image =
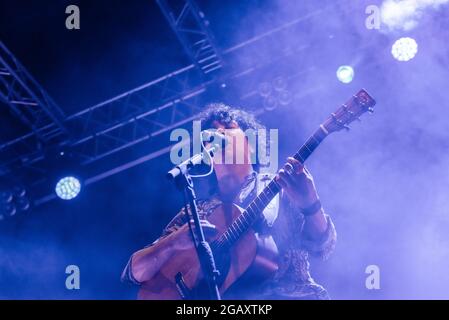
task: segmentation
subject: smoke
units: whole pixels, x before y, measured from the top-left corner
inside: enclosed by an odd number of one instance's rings
[[[409,31],[416,27],[419,21],[427,9],[432,9],[436,10],[440,8],[441,5],[447,4],[449,0],[386,0],[382,3],[381,10],[381,18],[383,23],[391,30],[396,30]]]
[[[64,249],[53,242],[45,243],[44,239],[34,236],[34,242],[5,237],[2,237],[3,246],[0,250],[0,299],[35,299],[48,298],[51,294],[58,295],[63,292],[64,286],[64,261],[68,260]],[[19,290],[17,283],[25,283],[28,284]],[[37,286],[40,290],[35,290]]]
[[[448,22],[438,13],[448,1],[400,0],[381,0],[385,26],[393,30],[404,30],[420,24],[414,33],[420,44],[420,54],[411,63],[397,63],[388,52],[391,46],[388,37],[365,28],[365,1],[351,1],[349,5],[336,5],[335,1],[265,1],[247,0],[232,6],[223,1],[219,10],[208,1],[209,9],[206,13],[221,48],[227,48],[291,21],[299,21],[225,56],[229,66],[252,70],[227,83],[224,102],[258,110],[263,108],[263,96],[258,94],[261,82],[271,82],[281,76],[292,94],[292,102],[264,113],[261,117],[267,128],[279,129],[280,161],[293,153],[325,117],[361,87],[366,87],[378,102],[373,116],[362,116],[362,123],[354,123],[352,132],[332,135],[322,144],[307,164],[314,177],[324,207],[335,223],[339,235],[336,250],[327,262],[311,260],[313,277],[327,288],[334,299],[388,299],[449,298],[449,275],[447,268],[449,256],[449,124],[445,115],[449,107],[447,96],[449,47],[446,40]],[[154,240],[182,203],[182,195],[162,177],[170,160],[167,155],[92,186],[72,203],[52,203],[40,208],[17,224],[0,225],[0,299],[60,298],[71,299],[134,298],[134,292],[119,283],[119,276],[131,252]],[[77,264],[81,271],[81,290],[67,290],[65,269],[68,264]],[[381,290],[369,290],[365,287],[366,269],[369,265],[380,266]],[[342,63],[354,67],[356,76],[351,84],[342,84],[335,78],[335,72]],[[164,55],[166,43],[152,34],[136,33],[136,42],[143,38]],[[172,68],[165,61],[170,59],[151,59],[151,68],[158,72]],[[74,88],[60,82],[56,89],[63,95]],[[115,85],[130,87],[141,75],[136,75],[127,82]],[[97,72],[96,80],[115,76]],[[125,46],[126,50],[134,48],[133,43]],[[83,45],[78,52],[90,50]],[[326,9],[323,3],[335,5]],[[75,71],[84,69],[74,64]],[[135,152],[149,152],[143,148]],[[124,45],[119,40],[117,49]],[[84,88],[76,87],[81,94]]]

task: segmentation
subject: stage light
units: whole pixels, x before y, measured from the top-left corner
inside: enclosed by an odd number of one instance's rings
[[[278,93],[278,98],[280,105],[284,106],[289,105],[292,101],[293,100],[291,92],[287,90],[283,90]]]
[[[352,82],[354,75],[354,71],[352,67],[350,66],[345,65],[339,67],[336,74],[339,81],[346,84]]]
[[[0,220],[8,219],[16,215],[16,214],[25,212],[29,210],[31,206],[31,199],[29,198],[27,190],[22,186],[14,186],[4,191],[0,192]]]
[[[270,111],[272,111],[276,109],[278,105],[278,101],[276,98],[276,97],[270,95],[265,98],[263,103],[265,110]]]
[[[14,197],[12,192],[8,191],[2,191],[0,197],[0,220],[4,220],[5,219],[13,216],[16,214],[17,210],[14,204]]]
[[[8,191],[2,191],[0,195],[1,202],[7,204],[7,203],[11,203],[13,200],[13,196],[12,192]]]
[[[13,204],[9,204],[5,206],[4,211],[6,215],[10,217],[14,216],[17,212],[17,208]]]
[[[414,58],[418,51],[418,45],[414,39],[409,37],[405,37],[397,40],[393,45],[391,51],[393,57],[399,61],[408,61]]]
[[[278,77],[273,80],[273,86],[276,91],[284,91],[286,89],[287,85],[287,83],[283,77]]]
[[[81,185],[80,181],[76,178],[72,176],[68,176],[59,180],[56,185],[55,190],[56,193],[58,197],[64,200],[70,200],[74,198],[80,193],[81,189]]]
[[[20,197],[22,198],[17,199],[16,203],[17,207],[18,210],[22,211],[26,211],[30,209],[30,203],[29,199],[25,197]]]
[[[270,96],[272,89],[272,88],[271,84],[267,82],[264,82],[259,85],[259,89],[258,89],[260,96],[265,97],[266,97]]]
[[[22,187],[18,186],[17,186],[13,188],[13,191],[14,197],[19,198],[24,198],[26,195],[26,189]]]

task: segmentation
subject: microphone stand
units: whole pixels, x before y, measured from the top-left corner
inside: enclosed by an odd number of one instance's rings
[[[201,225],[198,210],[192,177],[190,176],[189,171],[192,167],[201,163],[204,157],[204,153],[202,152],[194,156],[178,165],[168,172],[167,177],[172,180],[174,180],[176,185],[179,190],[183,191],[186,210],[190,217],[189,222],[189,228],[195,242],[195,246],[203,273],[207,282],[210,300],[221,300],[221,298],[217,283],[217,277],[219,276],[219,272],[216,268],[216,266],[212,251],[209,244],[205,238],[203,229]],[[212,147],[206,150],[212,155],[216,148]],[[190,212],[186,209],[190,206]]]

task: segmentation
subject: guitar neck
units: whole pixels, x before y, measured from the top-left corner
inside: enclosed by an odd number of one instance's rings
[[[281,189],[280,185],[273,179],[253,201],[249,205],[245,210],[227,229],[212,245],[214,249],[218,249],[231,246],[256,222],[265,208],[280,191]],[[293,157],[303,164],[325,138],[328,134],[327,130],[321,125],[307,140]]]
[[[376,102],[368,93],[365,89],[361,89],[358,93],[353,96],[344,104],[328,117],[313,134],[307,140],[294,156],[294,158],[303,164],[324,139],[331,133],[344,129],[348,129],[348,125],[357,119],[366,112],[373,112],[373,108]],[[212,243],[212,248],[217,249],[230,246],[234,243],[258,220],[264,209],[279,192],[281,188],[275,180],[272,180],[256,198],[251,203],[246,209],[228,228],[219,238]]]

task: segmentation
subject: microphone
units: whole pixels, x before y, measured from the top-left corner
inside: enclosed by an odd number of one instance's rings
[[[229,141],[227,137],[223,134],[215,130],[203,130],[201,133],[201,137],[204,142],[208,142],[212,145],[205,149],[204,151],[194,155],[190,158],[179,164],[169,171],[166,175],[168,179],[174,179],[181,174],[185,174],[193,167],[200,164],[204,161],[205,157],[204,153],[208,153],[211,158],[214,153],[221,149],[225,147]],[[212,141],[208,141],[212,138],[210,137],[214,137]],[[222,145],[224,140],[224,146]]]
[[[208,153],[210,157],[212,157],[214,152],[216,149],[215,145],[205,150],[205,152],[201,152],[195,155],[176,166],[167,173],[166,176],[168,179],[172,180],[179,176],[181,174],[186,174],[189,170],[195,166],[200,164],[204,161],[205,157],[205,153]]]

